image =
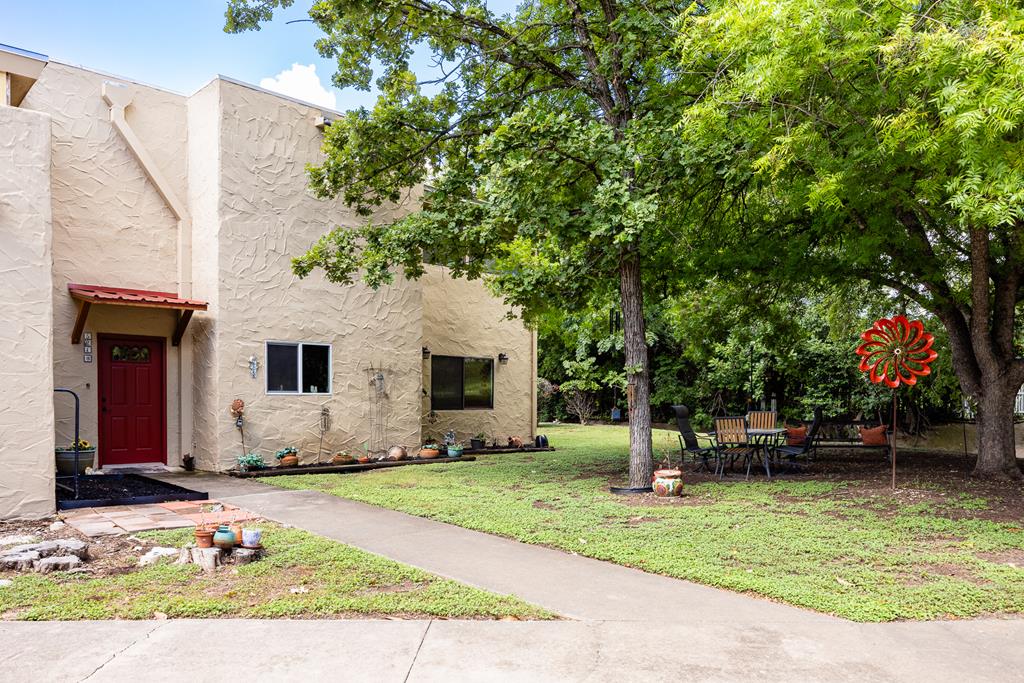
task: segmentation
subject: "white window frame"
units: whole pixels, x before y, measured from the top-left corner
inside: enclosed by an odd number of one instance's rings
[[[329,396],[333,394],[333,344],[325,342],[301,342],[281,340],[264,340],[264,361],[265,375],[264,388],[267,395]],[[296,347],[297,379],[298,391],[287,391],[271,390],[268,385],[269,379],[269,348],[270,344],[282,346]],[[304,385],[302,370],[302,347],[307,345],[312,346],[326,346],[328,350],[328,384],[326,392],[305,392],[301,390]]]

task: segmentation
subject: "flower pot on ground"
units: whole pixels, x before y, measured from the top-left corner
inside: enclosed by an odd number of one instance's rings
[[[464,450],[464,446],[460,443],[455,444],[451,444],[447,446],[447,455],[450,457],[462,457]]]
[[[286,447],[276,452],[275,457],[279,462],[280,466],[285,467],[292,467],[298,465],[297,449],[294,447]]]
[[[67,447],[55,448],[55,455],[56,467],[58,475],[73,475],[75,471],[75,443]],[[78,474],[85,474],[85,469],[93,466],[95,458],[96,448],[87,441],[79,439],[78,444]]]
[[[675,469],[662,469],[654,471],[652,486],[654,492],[656,496],[661,497],[680,496],[682,492],[683,484],[681,477],[681,470]]]
[[[440,454],[440,447],[436,444],[431,443],[429,444],[424,444],[422,448],[420,449],[418,454],[420,458],[429,459],[437,458]]]
[[[470,448],[474,450],[480,450],[485,448],[486,442],[484,437],[480,435],[470,438]]]
[[[346,451],[342,451],[335,454],[330,461],[332,465],[346,465],[355,463],[357,460]]]

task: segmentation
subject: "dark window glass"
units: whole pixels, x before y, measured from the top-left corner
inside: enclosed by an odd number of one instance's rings
[[[148,346],[136,346],[114,345],[111,350],[111,360],[121,362],[149,362],[150,358],[150,350]]]
[[[267,343],[267,366],[266,371],[268,392],[295,392],[299,391],[298,380],[298,345],[290,344]]]
[[[431,407],[435,410],[458,410],[463,408],[463,358],[459,357],[433,355],[431,361]]]
[[[433,410],[456,410],[493,407],[493,359],[470,358],[434,355],[431,359],[431,406]]]
[[[492,359],[466,358],[464,366],[464,377],[463,388],[465,408],[493,408],[493,363]]]
[[[302,380],[304,393],[330,393],[329,345],[302,344]]]

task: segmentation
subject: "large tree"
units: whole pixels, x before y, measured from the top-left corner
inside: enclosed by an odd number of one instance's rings
[[[856,278],[899,292],[943,321],[960,386],[977,403],[979,455],[975,475],[1020,479],[1014,445],[1014,397],[1024,381],[1021,336],[1015,324],[1024,291],[1024,13],[1019,2],[959,0],[920,3],[903,0],[735,0],[715,13],[688,21],[680,39],[685,59],[705,61],[698,70],[711,82],[700,103],[686,110],[679,132],[694,145],[698,159],[742,201],[723,211],[701,234],[708,263],[724,273],[760,273],[767,278]]]
[[[643,305],[645,278],[672,279],[680,199],[690,179],[679,166],[681,140],[671,131],[688,99],[677,91],[681,69],[673,55],[673,26],[682,6],[670,0],[532,0],[503,15],[492,11],[484,0],[320,0],[308,13],[325,34],[316,44],[322,55],[338,59],[335,86],[368,89],[375,74],[380,96],[372,110],[352,110],[325,131],[323,163],[310,169],[311,187],[320,198],[340,197],[369,217],[375,207],[398,199],[409,187],[425,186],[422,210],[394,223],[331,231],[294,264],[300,276],[321,267],[332,282],[349,283],[357,272],[373,287],[389,281],[398,269],[411,279],[422,275],[424,252],[458,276],[486,277],[495,290],[529,319],[552,307],[577,307],[600,300],[618,300],[621,307],[630,412],[630,486],[649,485],[652,469],[649,368]],[[293,0],[229,0],[226,31],[254,29]],[[430,52],[435,62],[430,83],[421,83],[410,70],[409,61],[416,50]]]

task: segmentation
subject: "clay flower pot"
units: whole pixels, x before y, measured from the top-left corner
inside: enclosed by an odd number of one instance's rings
[[[423,448],[418,452],[419,457],[425,459],[432,459],[437,458],[440,454],[440,450],[433,448]]]
[[[682,492],[683,484],[681,477],[681,470],[675,469],[661,469],[654,472],[652,485],[655,495],[659,497],[680,496]]]
[[[230,523],[228,526],[229,530],[235,535],[235,545],[241,545],[243,538],[243,530],[240,524],[236,523]]]
[[[339,452],[332,457],[330,462],[334,465],[346,465],[351,464],[355,462],[355,458],[347,453],[343,452]]]
[[[209,548],[213,547],[213,541],[214,531],[197,526],[194,533],[196,544],[198,548]]]
[[[288,455],[280,458],[280,466],[285,467],[293,467],[298,465],[299,460],[297,455]]]
[[[370,462],[371,460],[369,456],[360,456],[357,458],[357,462],[361,464],[365,464]]]

